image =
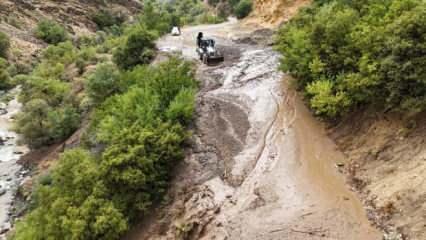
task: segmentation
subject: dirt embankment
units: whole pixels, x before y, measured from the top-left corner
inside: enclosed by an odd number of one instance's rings
[[[253,11],[250,16],[246,21],[246,23],[251,24],[259,25],[263,27],[267,27],[272,28],[276,27],[284,22],[286,22],[292,18],[297,12],[300,8],[306,6],[311,3],[311,0],[254,0]]]
[[[32,59],[40,50],[46,46],[43,42],[37,39],[33,36],[33,32],[38,22],[43,19],[52,19],[64,25],[72,36],[91,34],[96,31],[96,25],[91,19],[92,14],[98,11],[102,8],[107,8],[110,10],[119,11],[127,16],[131,16],[135,13],[140,10],[140,3],[136,0],[121,0],[111,1],[106,6],[103,1],[81,0],[66,0],[62,1],[44,0],[0,0],[0,30],[10,36],[12,41],[11,54],[11,60],[21,61],[25,61],[29,64],[34,59]]]
[[[373,111],[356,112],[330,130],[330,134],[340,148],[349,159],[351,163],[344,170],[349,174],[351,183],[357,191],[363,195],[365,202],[369,207],[369,217],[381,227],[390,232],[400,231],[409,239],[417,240],[426,239],[426,153],[425,142],[426,136],[425,115],[412,120],[404,120],[399,116],[388,114],[384,115]]]

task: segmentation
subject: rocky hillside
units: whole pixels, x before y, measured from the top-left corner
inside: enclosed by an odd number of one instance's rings
[[[258,23],[266,26],[275,27],[280,24],[289,20],[293,16],[297,13],[297,10],[301,7],[305,6],[311,2],[310,0],[254,0],[253,11],[251,17],[248,21],[250,23]]]
[[[41,41],[33,37],[33,30],[38,22],[43,19],[52,19],[66,26],[67,30],[74,35],[80,35],[89,34],[96,30],[96,25],[91,19],[92,14],[100,9],[104,8],[108,3],[108,8],[123,12],[126,16],[130,16],[137,11],[141,7],[139,1],[135,0],[109,0],[105,1],[79,0],[66,0],[62,1],[54,0],[0,0],[0,30],[10,36],[12,41],[11,56],[16,59],[26,58],[37,53],[37,50],[44,46]]]

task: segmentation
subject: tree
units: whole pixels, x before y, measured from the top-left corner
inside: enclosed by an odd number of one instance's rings
[[[131,29],[124,43],[117,48],[113,55],[114,62],[122,69],[130,69],[135,66],[139,64],[145,64],[150,62],[153,58],[155,54],[154,50],[155,46],[154,42],[155,38],[155,35],[148,31],[145,27],[141,26],[137,26]]]
[[[35,36],[40,39],[41,39],[47,43],[52,44],[58,44],[58,43],[66,41],[68,38],[66,30],[59,24],[53,21],[49,20],[43,20],[39,22],[35,31]]]
[[[105,63],[97,66],[95,71],[86,79],[85,83],[85,87],[87,92],[89,96],[95,104],[99,104],[103,102],[107,98],[113,94],[119,92],[119,79],[120,75],[114,64]]]
[[[165,192],[170,176],[171,170],[175,163],[183,158],[182,143],[186,136],[183,128],[179,125],[175,125],[168,123],[159,123],[152,127],[136,124],[129,128],[124,128],[118,135],[114,136],[112,143],[103,154],[101,168],[103,173],[106,177],[106,183],[109,189],[116,189],[113,199],[116,205],[120,208],[126,210],[126,215],[135,217],[135,212],[146,212],[155,200],[159,200]]]
[[[89,152],[79,149],[67,151],[59,158],[58,165],[54,168],[52,175],[52,183],[49,185],[38,185],[35,192],[33,204],[35,208],[22,220],[17,223],[14,239],[19,240],[67,239],[92,239],[113,240],[118,239],[127,228],[127,220],[123,215],[106,196],[107,191],[100,180],[100,173],[96,163]]]
[[[252,10],[252,0],[240,0],[238,4],[235,6],[234,11],[235,14],[237,18],[241,19],[249,15],[249,14]]]
[[[11,86],[11,79],[9,73],[7,69],[7,61],[0,57],[0,90],[6,90],[10,88]]]
[[[34,147],[40,146],[49,141],[49,137],[46,133],[47,122],[46,121],[49,112],[51,108],[45,100],[39,99],[34,99],[29,101],[24,105],[23,110],[20,114],[18,114],[17,120],[18,132],[22,134],[25,142]]]

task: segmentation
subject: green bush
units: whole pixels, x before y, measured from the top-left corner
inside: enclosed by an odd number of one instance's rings
[[[17,117],[17,131],[23,135],[23,140],[31,147],[37,148],[43,146],[52,144],[64,139],[72,134],[77,128],[79,124],[80,117],[76,110],[72,107],[66,106],[56,109],[50,106],[45,100],[36,98],[29,101],[24,105],[23,110]]]
[[[122,14],[118,13],[115,13],[109,10],[103,9],[101,9],[92,15],[92,19],[97,25],[100,30],[103,30],[109,28],[113,26],[120,26],[125,20]]]
[[[99,104],[103,102],[107,98],[115,93],[119,92],[119,83],[118,83],[120,75],[115,65],[109,63],[105,63],[97,66],[95,71],[86,79],[85,84],[85,88],[88,95],[92,100],[95,104]]]
[[[113,240],[118,239],[121,234],[127,229],[127,219],[113,204],[107,197],[107,190],[100,180],[100,173],[96,162],[89,152],[79,149],[68,151],[61,156],[56,167],[52,170],[52,183],[48,185],[38,185],[33,198],[35,208],[21,221],[16,224],[16,230],[13,239],[20,240],[69,239],[92,239]]]
[[[242,0],[235,6],[234,11],[234,12],[237,18],[241,19],[249,15],[252,10],[252,0]]]
[[[39,22],[35,31],[35,36],[40,39],[41,39],[47,43],[52,44],[58,44],[58,43],[66,41],[68,38],[66,30],[59,24],[53,21],[49,20],[43,20]]]
[[[0,58],[0,90],[6,90],[10,88],[11,86],[11,79],[9,74],[7,61],[2,58]]]
[[[107,99],[97,111],[90,125],[91,133],[95,135],[96,142],[104,147],[100,154],[93,155],[87,150],[78,149],[66,151],[60,158],[57,165],[52,171],[48,184],[38,184],[35,191],[31,211],[16,224],[15,240],[76,239],[89,239],[110,240],[119,239],[137,217],[147,213],[153,203],[160,201],[166,192],[173,168],[177,162],[183,159],[183,144],[188,135],[183,125],[191,119],[196,84],[191,66],[177,59],[172,59],[157,66],[143,66],[126,73],[122,81],[109,83],[110,87],[119,86],[121,92]],[[51,110],[46,101],[34,99],[24,105],[24,115],[18,117],[18,121],[24,121],[25,128],[42,141],[45,136],[42,130],[51,129],[47,124]],[[96,71],[100,71],[109,65],[101,65]],[[64,119],[59,116],[53,116],[54,119]],[[104,76],[95,76],[102,80]],[[65,129],[64,125],[56,129]]]
[[[288,24],[281,29],[278,35],[277,49],[283,53],[281,68],[297,78],[299,88],[306,92],[312,107],[318,114],[330,117],[338,117],[357,107],[372,105],[383,109],[403,112],[413,114],[426,110],[426,69],[423,64],[426,60],[426,44],[424,40],[426,36],[426,2],[418,0],[389,1],[367,0],[362,3],[355,1],[333,0],[335,1],[317,1],[314,5],[303,10]]]
[[[153,59],[155,54],[154,50],[155,46],[154,39],[155,41],[155,36],[144,27],[136,26],[130,30],[124,43],[117,48],[114,52],[113,57],[114,61],[120,68],[125,69],[130,69],[136,65],[149,63]]]
[[[110,189],[116,189],[114,194],[113,201],[118,208],[123,210],[126,216],[133,218],[137,217],[137,213],[145,213],[154,201],[160,201],[167,188],[173,166],[179,161],[183,159],[182,143],[186,136],[185,132],[182,126],[178,124],[162,123],[160,122],[154,126],[144,126],[139,124],[135,124],[130,128],[124,128],[115,136],[111,145],[107,147],[102,156],[101,170],[105,175],[106,186]]]
[[[19,97],[19,101],[25,104],[26,103],[36,98],[45,100],[49,105],[54,107],[58,106],[67,99],[70,95],[71,88],[70,84],[55,79],[51,79],[35,76],[19,76],[17,79],[18,83],[20,83],[22,87]]]
[[[5,58],[7,57],[7,53],[10,46],[10,40],[8,36],[5,33],[1,32],[0,33],[0,56],[1,58]]]

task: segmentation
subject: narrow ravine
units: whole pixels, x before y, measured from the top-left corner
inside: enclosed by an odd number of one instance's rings
[[[12,130],[14,117],[21,110],[21,105],[16,99],[19,89],[16,88],[7,93],[1,94],[4,98],[6,94],[13,99],[6,103],[2,103],[2,107],[0,111],[0,239],[2,239],[2,233],[10,229],[11,209],[14,204],[14,196],[18,186],[25,176],[26,172],[18,162],[21,156],[29,150],[26,147],[19,144],[19,135]]]
[[[166,36],[158,44],[161,50],[182,53],[187,59],[196,59],[194,39],[198,32],[217,39],[225,54],[226,62],[218,66],[199,65],[198,74],[202,87],[197,99],[197,113],[193,148],[175,180],[171,194],[174,201],[129,234],[128,239],[277,239],[300,240],[313,239],[380,240],[380,233],[370,226],[361,202],[349,188],[335,167],[336,163],[345,161],[344,157],[325,133],[324,129],[301,102],[296,93],[288,87],[289,77],[278,71],[280,55],[270,47],[259,44],[243,44],[240,40],[256,29],[245,28],[234,20],[223,24],[185,28],[181,37]]]

